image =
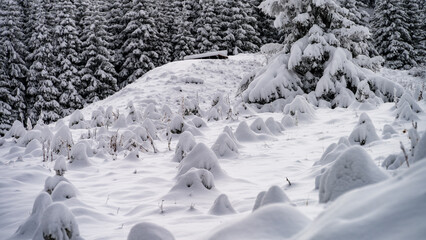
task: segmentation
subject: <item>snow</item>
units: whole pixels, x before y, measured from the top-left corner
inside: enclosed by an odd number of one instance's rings
[[[238,148],[236,143],[226,132],[222,132],[218,137],[216,141],[211,148],[218,158],[223,158],[221,157],[228,158],[233,158],[238,156]]]
[[[196,144],[196,142],[194,136],[189,132],[184,132],[179,136],[179,140],[176,146],[175,153],[175,154],[172,161],[179,162],[181,162],[184,157],[193,149]]]
[[[259,193],[255,203],[255,206],[253,207],[253,211],[257,210],[257,209],[265,206],[270,204],[279,203],[290,203],[290,200],[281,188],[275,185],[271,186],[263,195],[263,192]]]
[[[368,144],[379,139],[374,126],[371,119],[370,120],[369,116],[364,112],[360,115],[358,123],[355,127],[352,132],[349,136],[348,139],[351,144],[358,144],[362,146],[366,144]]]
[[[36,125],[29,133],[34,134],[25,145],[15,138],[0,138],[0,239],[31,239],[34,232],[28,231],[26,237],[14,236],[15,231],[31,217],[32,208],[41,191],[44,195],[46,209],[50,203],[48,194],[65,181],[75,187],[76,196],[68,199],[62,195],[54,204],[64,204],[72,214],[79,228],[80,237],[86,239],[126,239],[133,226],[142,222],[148,222],[165,228],[177,239],[187,240],[206,239],[215,236],[219,239],[305,239],[306,234],[325,233],[317,239],[361,239],[360,233],[365,233],[368,239],[421,239],[425,235],[424,188],[424,157],[407,166],[400,148],[401,141],[410,155],[411,140],[407,137],[413,123],[395,116],[395,102],[378,103],[368,110],[360,110],[359,106],[328,108],[324,101],[311,102],[315,117],[305,122],[283,113],[283,108],[295,98],[283,99],[264,106],[242,102],[245,94],[235,97],[244,75],[262,67],[266,56],[258,54],[248,55],[241,54],[225,60],[197,60],[173,62],[155,69],[114,95],[80,110],[89,129],[70,129],[74,145],[85,145],[85,154],[90,164],[84,167],[74,167],[69,162],[66,150],[62,156],[68,164],[68,169],[63,176],[57,176],[53,167],[60,156],[55,153],[44,162],[39,142],[48,148],[48,140],[62,128],[69,126],[70,116],[50,125]],[[325,204],[319,202],[319,190],[315,188],[315,181],[338,161],[338,151],[325,153],[329,145],[348,146],[348,138],[363,112],[368,114],[380,138],[362,147],[368,154],[373,165],[388,176],[388,180],[349,190],[332,201]],[[420,78],[408,75],[406,71],[382,69],[378,74],[402,85],[409,92],[424,81]],[[217,121],[207,121],[207,114],[219,91],[234,112],[228,120],[225,115]],[[221,133],[225,133],[237,144],[238,156],[218,158],[212,148]],[[263,199],[259,194],[272,186],[278,187],[291,201],[258,207]],[[225,194],[236,214],[214,215],[209,212],[220,194]],[[175,114],[181,114],[188,129],[180,134],[171,134],[170,150],[168,146],[167,126]],[[192,133],[192,151],[187,149],[183,162],[173,161],[180,136]],[[199,115],[182,115],[182,98],[199,105]],[[260,117],[273,135],[259,134],[252,131],[249,126]],[[426,130],[426,112],[417,112],[418,134],[421,138]],[[390,155],[400,156],[402,161],[395,170],[382,165]],[[183,79],[189,76],[204,80],[204,84],[186,84]],[[248,142],[239,135],[237,130],[240,124],[249,136],[256,136]],[[154,153],[146,126],[158,136],[153,142],[158,152]],[[396,131],[387,138],[382,138],[386,123]],[[141,114],[139,120],[128,122],[127,118],[132,110]],[[123,116],[125,123],[121,129],[112,127],[119,117]],[[117,134],[117,152],[111,150],[111,138]],[[276,135],[271,126],[280,127],[281,123],[286,129]],[[422,137],[415,152],[426,148]],[[426,101],[415,101],[423,110],[426,106]],[[142,125],[147,118],[152,122],[151,126]],[[193,153],[196,144],[205,144]],[[145,118],[143,114],[148,107],[150,114]],[[220,168],[223,175],[215,173],[216,167]],[[152,111],[152,103],[161,118]],[[179,174],[184,164],[188,170]],[[135,109],[127,107],[131,100]],[[312,95],[302,97],[312,100]],[[34,224],[34,230],[42,220]],[[91,114],[98,116],[92,121]],[[270,61],[279,61],[279,56]],[[417,196],[415,201],[409,196]],[[252,211],[257,202],[257,210]],[[309,226],[310,218],[314,222]]]
[[[213,215],[220,215],[235,214],[236,212],[234,208],[232,206],[226,194],[222,194],[217,197],[212,206],[208,212]]]
[[[173,240],[175,239],[173,235],[166,229],[158,225],[152,223],[146,222],[142,222],[144,223],[139,223],[133,226],[131,229],[127,238],[127,240]]]
[[[226,57],[228,56],[228,51],[226,50],[222,50],[224,51],[214,51],[200,54],[196,54],[187,56],[184,57],[184,60],[200,59],[204,58],[211,57],[221,56]]]

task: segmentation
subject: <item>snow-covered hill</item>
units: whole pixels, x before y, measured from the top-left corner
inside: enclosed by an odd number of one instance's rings
[[[410,162],[410,170],[401,157],[400,141],[411,155],[412,138],[416,133],[421,137],[426,132],[426,115],[423,111],[409,116],[417,121],[417,130],[413,128],[411,121],[395,118],[398,113],[394,103],[380,104],[376,106],[355,104],[346,109],[315,108],[300,98],[282,112],[272,113],[259,113],[254,106],[241,103],[240,97],[235,97],[239,84],[243,77],[263,65],[266,61],[263,55],[239,55],[226,60],[195,60],[174,62],[155,69],[111,97],[88,106],[75,114],[48,126],[36,126],[30,132],[15,124],[9,136],[0,140],[0,239],[23,239],[40,238],[47,233],[54,235],[61,225],[53,223],[54,219],[66,219],[75,240],[77,235],[85,239],[125,239],[134,225],[145,221],[156,225],[142,224],[132,230],[133,237],[151,230],[162,233],[163,239],[170,239],[171,234],[177,239],[339,239],[359,239],[360,235],[373,239],[384,239],[398,232],[397,238],[418,239],[425,235],[426,202],[424,185],[426,181],[425,136],[416,144]],[[416,79],[401,71],[384,70],[381,74],[400,83],[408,90],[414,89],[425,80]],[[65,161],[68,169],[63,176],[52,176],[64,169]],[[421,109],[426,109],[426,101],[416,102]],[[188,111],[198,112],[199,116],[181,114]],[[392,154],[397,154],[390,165],[388,156]],[[291,117],[302,105],[305,109]],[[396,170],[387,170],[381,165],[385,165]]]

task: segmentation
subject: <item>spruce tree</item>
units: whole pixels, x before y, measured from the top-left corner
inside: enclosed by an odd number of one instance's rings
[[[178,12],[174,19],[174,28],[172,31],[171,41],[172,49],[172,60],[182,60],[184,56],[190,55],[195,53],[195,34],[194,25],[192,21],[193,12],[194,6],[188,1],[182,0],[178,0],[173,3],[174,9]]]
[[[196,39],[196,48],[199,53],[202,53],[210,51],[216,51],[220,50],[220,46],[222,41],[221,37],[219,36],[220,28],[220,21],[217,16],[217,12],[215,10],[215,0],[207,0],[202,2],[200,11],[199,16],[195,21]]]

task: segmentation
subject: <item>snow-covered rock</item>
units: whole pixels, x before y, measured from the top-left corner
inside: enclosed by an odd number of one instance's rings
[[[388,175],[378,167],[376,165],[366,151],[361,147],[357,146],[353,146],[344,151],[335,161],[333,165],[321,176],[319,188],[319,202],[324,203],[334,200],[344,193],[354,189],[379,182],[387,179]]]
[[[42,145],[38,139],[34,139],[30,141],[26,146],[26,148],[24,153],[27,154],[32,152],[36,150],[41,150],[42,146]]]
[[[286,114],[281,121],[281,124],[286,128],[290,128],[295,126],[296,124],[296,123],[295,119],[291,116],[287,114]]]
[[[175,239],[171,232],[164,228],[158,225],[152,223],[146,222],[142,222],[144,223],[139,223],[133,226],[131,229],[127,238],[127,240],[173,240]]]
[[[309,219],[295,208],[287,204],[272,204],[262,208],[246,217],[232,223],[228,223],[224,224],[217,229],[210,233],[208,237],[204,238],[210,240],[232,240],[236,239],[253,240],[263,239],[274,240],[288,239],[306,227],[310,223]]]
[[[358,123],[355,127],[352,132],[348,138],[349,142],[353,145],[359,145],[363,146],[364,145],[380,139],[377,134],[374,126],[371,119],[370,118],[364,111],[360,116]]]
[[[180,133],[178,144],[176,145],[175,154],[172,160],[172,161],[177,162],[181,162],[184,157],[193,149],[196,144],[194,136],[193,137],[192,133],[186,131],[181,134]]]
[[[386,123],[383,127],[382,134],[383,139],[387,139],[391,138],[393,134],[397,134],[397,133],[391,125],[387,124]]]
[[[229,133],[222,132],[218,137],[216,141],[211,148],[218,158],[226,157],[230,157],[230,158],[238,156],[238,147],[237,145],[228,134]]]
[[[222,194],[217,197],[209,211],[209,214],[216,215],[220,215],[235,214],[236,212],[234,208],[232,206],[226,194]]]

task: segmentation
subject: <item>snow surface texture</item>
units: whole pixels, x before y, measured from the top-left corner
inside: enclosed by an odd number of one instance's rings
[[[29,220],[38,195],[43,191],[45,198],[43,215],[51,201],[48,196],[64,181],[75,187],[77,197],[65,198],[52,204],[64,204],[74,216],[81,236],[85,239],[127,239],[133,226],[142,222],[149,222],[165,228],[178,239],[186,240],[207,239],[225,228],[231,239],[279,239],[292,238],[310,222],[293,226],[296,219],[312,219],[316,221],[328,213],[329,209],[356,189],[347,192],[325,206],[318,199],[318,191],[314,187],[316,177],[331,167],[337,158],[314,166],[332,143],[349,145],[347,138],[358,121],[361,112],[366,111],[380,134],[387,123],[397,132],[386,139],[379,139],[362,147],[367,151],[376,166],[380,166],[390,154],[401,155],[400,141],[411,157],[411,140],[407,137],[413,123],[401,118],[395,119],[395,103],[381,103],[369,110],[362,110],[356,107],[329,109],[323,101],[314,108],[315,119],[300,121],[282,112],[288,102],[280,100],[273,107],[242,103],[240,97],[236,97],[238,85],[244,75],[262,66],[266,59],[261,55],[237,55],[225,60],[195,60],[174,62],[154,70],[114,95],[80,110],[84,117],[87,129],[70,129],[74,144],[84,144],[90,165],[75,168],[69,162],[66,147],[63,156],[69,169],[61,176],[55,175],[54,167],[59,155],[53,152],[53,161],[49,158],[43,163],[43,150],[52,152],[48,141],[63,127],[69,127],[70,116],[50,125],[36,125],[19,137],[0,138],[0,239],[31,239],[35,229],[27,231],[25,237],[15,236],[15,232]],[[372,239],[390,238],[404,232],[412,234],[402,239],[422,239],[425,233],[422,219],[426,218],[423,202],[406,202],[408,194],[422,194],[424,179],[419,184],[405,184],[399,189],[393,188],[400,177],[418,168],[425,159],[421,159],[407,167],[404,160],[398,168],[390,171],[390,179],[378,184],[379,188],[372,190],[374,194],[389,187],[389,194],[378,196],[363,204],[370,207],[369,213],[389,203],[393,204],[383,211],[393,215],[372,216],[357,208],[348,216],[340,217],[326,227],[317,227],[322,231],[330,231],[347,224],[342,231],[353,233],[368,231]],[[209,153],[200,155],[218,158],[211,149],[221,133],[226,132],[238,147],[238,156],[216,160],[226,176],[218,176],[203,168],[192,168],[177,178],[180,162],[172,161],[180,136],[186,132],[192,134],[195,142],[204,144]],[[253,212],[258,194],[272,186],[278,186],[292,202],[263,205]],[[219,92],[225,100],[229,97],[233,115],[228,120],[226,112],[218,121],[208,121],[206,116]],[[404,72],[384,69],[379,74],[402,84],[406,90],[415,89],[423,81]],[[226,195],[236,213],[221,215],[208,213],[221,193]],[[179,113],[188,127],[183,133],[167,135],[168,122]],[[250,141],[238,141],[236,130],[242,121],[254,136],[264,136]],[[368,193],[345,201],[336,213],[350,210],[372,195]],[[273,135],[255,133],[249,128],[258,117],[262,120]],[[198,114],[182,115],[182,99],[199,104]],[[284,123],[283,118],[289,119],[292,124],[276,135],[268,123],[272,121]],[[423,136],[426,129],[426,113],[418,112],[418,136]],[[203,84],[185,83],[189,77],[203,80]],[[151,142],[147,135],[150,131],[159,137]],[[423,110],[426,106],[426,100],[416,102]],[[121,122],[123,128],[113,128],[117,121]],[[414,214],[398,212],[401,207]],[[397,224],[389,223],[390,219],[396,219]],[[368,225],[363,225],[362,219],[367,219]],[[148,118],[152,124],[143,125]],[[371,184],[358,190],[376,186]],[[200,157],[194,163],[204,162]],[[214,186],[209,190],[203,185]],[[254,224],[247,226],[246,220]],[[31,226],[36,229],[39,222]],[[424,146],[424,140],[417,143]],[[304,95],[307,100],[313,97]]]
[[[388,178],[388,175],[375,165],[372,159],[364,149],[358,146],[354,146],[346,150],[338,157],[330,168],[321,176],[319,188],[319,201],[323,203],[334,200],[344,193],[356,188],[357,188],[382,181]]]

